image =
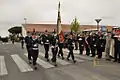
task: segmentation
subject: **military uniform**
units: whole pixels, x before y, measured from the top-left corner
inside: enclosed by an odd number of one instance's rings
[[[48,62],[49,60],[49,54],[48,54],[50,42],[50,36],[48,34],[44,34],[42,38],[43,43],[44,45],[45,53],[45,57],[47,60]]]
[[[26,36],[25,39],[26,46],[28,54],[28,58],[30,65],[32,60],[31,58],[31,54],[32,48],[31,50],[32,46],[32,37],[30,36]]]
[[[58,45],[59,49],[58,56],[59,58],[61,53],[62,59],[64,59],[63,55],[63,51],[62,48],[63,50],[63,45],[64,43],[63,42],[59,42]]]
[[[21,46],[23,50],[24,48],[24,37],[21,37]]]
[[[78,54],[83,54],[84,46],[84,42],[85,42],[83,37],[81,36],[78,37],[79,49],[80,53]]]
[[[97,54],[99,59],[103,58],[102,57],[102,54],[104,45],[103,41],[102,36],[98,36],[97,43],[96,41],[97,46],[96,44],[97,48]]]
[[[53,34],[51,40],[51,47],[52,55],[53,55],[51,60],[53,60],[51,61],[55,63],[55,66],[57,66],[56,61],[56,57],[58,50],[58,38],[57,34]]]
[[[114,62],[117,62],[117,60],[120,64],[120,36],[116,36],[112,37],[114,38],[114,46],[115,50],[114,51]]]
[[[32,53],[31,53],[33,60],[33,65],[35,69],[37,69],[36,64],[36,63],[38,56],[39,51],[38,44],[38,40],[36,36],[34,34],[32,37],[32,46],[31,44],[32,48]]]
[[[95,56],[96,44],[97,39],[95,35],[92,35],[91,37],[90,44],[91,52],[92,56],[90,57],[94,57]]]
[[[88,37],[85,37],[85,42],[86,54],[88,57],[90,54],[90,44],[89,46],[90,42],[90,36],[86,36]]]
[[[69,37],[68,40],[68,47],[69,53],[67,57],[67,59],[68,61],[70,56],[71,56],[74,63],[76,62],[74,58],[73,50],[74,48],[74,44],[73,46],[74,39],[73,41],[72,37]],[[73,35],[68,35],[71,36],[72,36]]]

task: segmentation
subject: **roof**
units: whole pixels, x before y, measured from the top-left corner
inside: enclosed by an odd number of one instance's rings
[[[46,28],[48,31],[48,32],[52,32],[54,30],[52,29],[57,29],[57,24],[22,24],[26,31],[32,32],[35,28],[36,33],[37,32],[44,32]],[[80,25],[80,28],[78,28],[82,31],[87,30],[96,30],[97,28],[97,26],[95,25]],[[71,31],[70,27],[72,26],[69,24],[61,24],[63,32],[70,32]],[[113,30],[111,29],[112,27],[111,26],[107,26],[105,27],[109,29],[107,30]]]

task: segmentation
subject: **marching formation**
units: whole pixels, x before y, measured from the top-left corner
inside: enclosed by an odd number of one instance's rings
[[[69,51],[69,53],[66,60],[70,61],[69,60],[70,55],[74,63],[76,63],[76,61],[74,57],[74,53],[73,50],[79,50],[79,55],[83,55],[83,53],[84,51],[87,56],[95,57],[97,54],[97,58],[100,59],[102,58],[103,51],[106,56],[106,60],[110,60],[113,56],[114,54],[114,62],[116,62],[117,60],[117,54],[119,54],[119,51],[120,49],[118,49],[119,47],[119,38],[110,33],[100,33],[102,32],[92,33],[94,32],[84,34],[82,33],[75,35],[72,33],[71,32],[65,35],[64,42],[60,42],[59,39],[59,38],[54,28],[54,31],[51,33],[49,33],[46,29],[45,31],[42,35],[38,37],[34,31],[31,36],[31,33],[27,33],[27,35],[24,39],[23,41],[23,37],[21,40],[22,47],[23,49],[24,40],[25,40],[27,50],[28,54],[28,59],[30,64],[33,63],[35,69],[37,69],[36,64],[37,59],[39,52],[39,44],[45,45],[44,46],[44,50],[45,54],[44,57],[48,62],[50,61],[49,54],[48,52],[51,47],[51,50],[52,56],[51,61],[55,64],[53,65],[57,66],[56,61],[57,61],[56,57],[57,55],[59,59],[60,58],[65,59],[64,57],[63,48],[67,48]],[[112,41],[112,38],[115,41],[113,45]],[[114,48],[114,52],[110,50]],[[114,47],[112,47],[110,46],[114,45]],[[118,61],[119,62],[120,62],[120,58]]]

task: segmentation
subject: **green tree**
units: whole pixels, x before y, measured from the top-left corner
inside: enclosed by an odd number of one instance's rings
[[[71,24],[71,31],[73,31],[76,35],[79,30],[79,25],[80,27],[79,21],[78,23],[76,16],[75,19],[74,18]]]

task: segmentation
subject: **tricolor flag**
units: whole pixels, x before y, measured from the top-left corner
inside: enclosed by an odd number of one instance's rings
[[[57,29],[59,40],[59,41],[61,44],[64,40],[64,36],[61,25],[61,21],[60,10],[60,3],[59,1],[58,8],[58,12],[57,25]]]

